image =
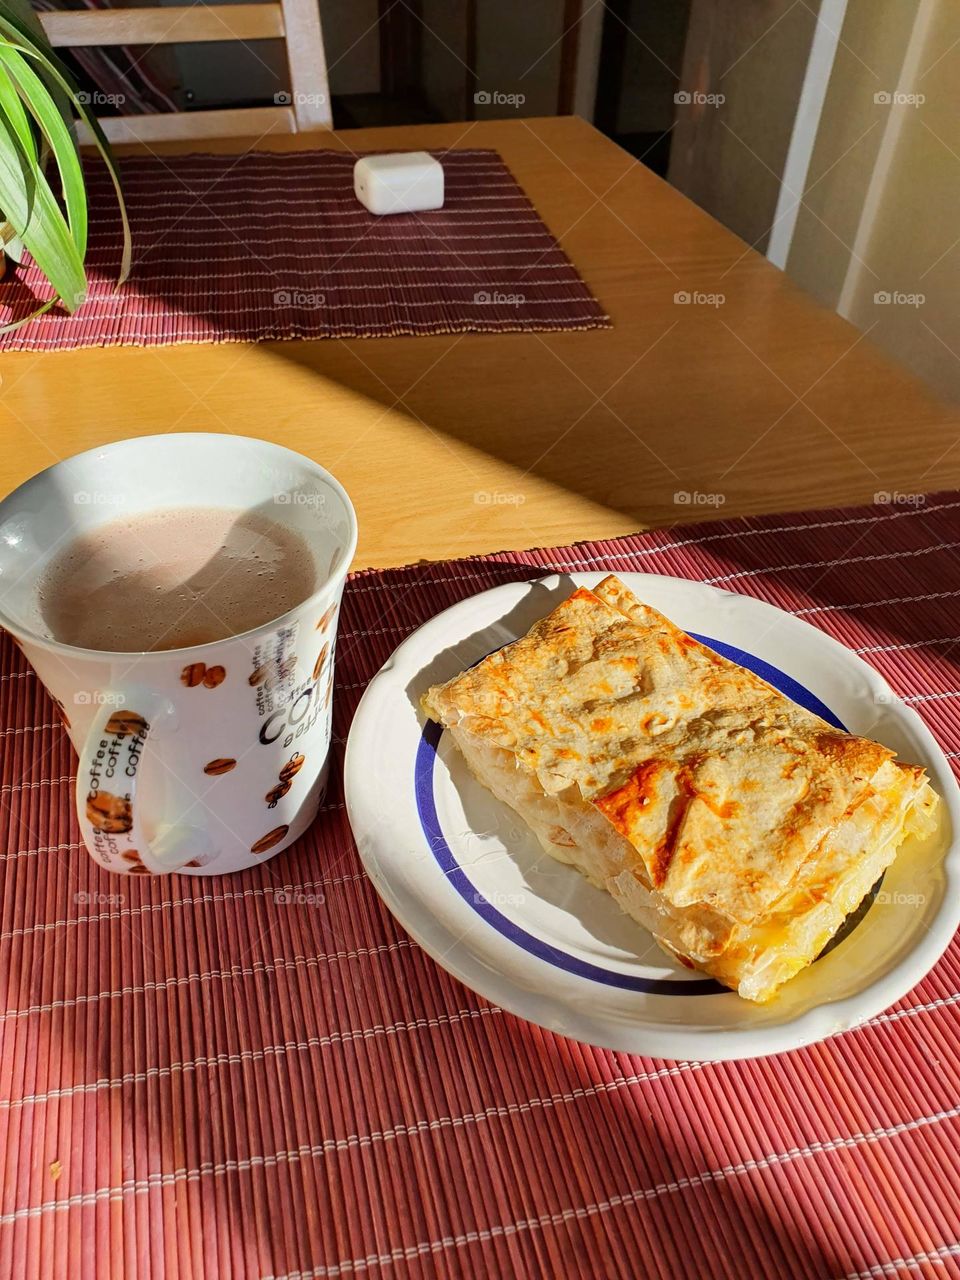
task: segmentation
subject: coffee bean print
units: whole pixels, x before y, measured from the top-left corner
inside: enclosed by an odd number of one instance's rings
[[[297,753],[280,769],[279,777],[281,781],[288,782],[299,772],[305,761],[304,755]]]
[[[322,631],[326,629],[336,613],[337,606],[333,603],[325,612],[316,624],[315,629]]]
[[[268,675],[268,664],[262,664],[251,673],[248,678],[248,682],[252,687],[256,687],[262,684],[266,679]]]
[[[266,852],[284,839],[289,829],[289,824],[284,824],[272,830],[262,837],[251,846],[251,851],[255,854],[260,854]]]
[[[271,807],[275,806],[279,801],[290,790],[291,784],[289,780],[285,780],[280,782],[267,793],[265,797],[267,804]]]
[[[116,834],[128,832],[132,827],[132,814],[129,800],[106,792],[102,791],[87,796],[86,815],[91,824],[98,830],[107,834]]]
[[[185,864],[183,864],[187,867],[194,868],[201,868],[204,864],[198,859],[193,859]]]
[[[121,859],[130,865],[126,868],[130,873],[137,874],[152,874],[149,868],[143,864],[138,852],[132,849],[125,851],[120,855]]]
[[[109,718],[105,727],[107,733],[119,737],[134,736],[145,734],[148,729],[148,724],[144,717],[135,712],[129,711],[116,711]]]
[[[208,762],[203,768],[204,773],[211,776],[218,776],[230,771],[236,766],[237,761],[233,758],[217,758]]]
[[[211,689],[215,688],[221,684],[225,678],[226,674],[225,668],[220,665],[208,667],[203,663],[194,663],[186,666],[182,669],[180,677],[182,683],[188,687],[196,687],[202,684],[206,688]]]
[[[329,645],[327,642],[322,648],[317,658],[313,671],[312,677],[313,681],[318,680],[323,671],[324,667],[326,663],[329,651]]]

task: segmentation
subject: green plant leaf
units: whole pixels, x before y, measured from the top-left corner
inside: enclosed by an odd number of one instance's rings
[[[6,18],[17,33],[18,38],[41,50],[51,50],[51,46],[39,17],[32,7],[30,0],[0,0],[0,15]],[[47,82],[52,98],[65,123],[69,126],[72,120],[69,96],[59,84],[51,78],[47,80],[46,74],[41,68],[41,76]]]
[[[6,37],[10,47],[20,53],[37,61],[43,74],[67,95],[74,109],[90,130],[94,138],[94,143],[110,174],[117,198],[122,222],[123,246],[118,286],[128,278],[131,266],[132,246],[128,216],[123,198],[118,170],[107,140],[95,116],[80,99],[78,90],[67,68],[46,42],[36,44],[27,24],[18,23],[11,13],[2,14],[8,0],[4,0],[4,4],[0,6],[0,37]]]
[[[105,136],[94,115],[81,100],[69,70],[52,49],[28,0],[0,0],[0,216],[17,234],[57,294],[54,298],[40,305],[30,316],[4,327],[3,331],[18,328],[60,301],[71,312],[80,305],[86,294],[84,263],[88,234],[88,204],[79,153],[72,127],[72,108],[89,128],[96,147],[108,169],[117,196],[123,231],[123,247],[118,286],[129,276],[132,249],[129,223],[116,165]],[[61,209],[44,170],[50,155],[56,160],[66,212]]]
[[[44,175],[23,151],[15,128],[4,111],[0,110],[0,206],[66,308],[72,313],[84,299],[86,288],[83,260],[62,212]]]
[[[122,225],[123,243],[120,268],[117,283],[118,287],[124,283],[129,276],[132,264],[132,237],[118,169],[107,139],[95,115],[74,96],[73,102],[78,113],[87,125],[94,137],[94,142],[101,157],[110,174],[118,204]]]
[[[0,326],[0,334],[5,334],[16,330],[22,327],[53,307],[59,300],[56,296],[45,303],[37,307],[33,312],[17,321]]]
[[[16,133],[25,155],[36,164],[39,159],[35,133],[14,85],[7,76],[0,75],[0,107],[7,116]]]
[[[86,255],[88,222],[86,193],[81,165],[75,141],[51,98],[47,87],[18,50],[6,46],[0,41],[0,72],[5,70],[17,93],[38,123],[58,167],[67,212],[68,224],[82,259]]]

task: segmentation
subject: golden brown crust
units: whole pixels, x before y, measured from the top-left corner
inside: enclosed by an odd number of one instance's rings
[[[882,745],[843,733],[789,700],[761,679],[695,641],[611,576],[592,591],[579,588],[525,635],[446,684],[430,689],[423,701],[426,712],[448,726],[456,724],[514,754],[521,765],[534,773],[546,794],[560,794],[570,787],[599,809],[640,855],[643,876],[676,908],[702,903],[746,924],[779,898],[824,834],[863,796],[872,776],[894,754]]]

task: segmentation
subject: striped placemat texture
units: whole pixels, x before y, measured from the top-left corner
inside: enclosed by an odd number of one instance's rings
[[[586,329],[607,326],[608,319],[496,151],[463,149],[435,153],[445,170],[445,208],[432,212],[375,217],[353,195],[354,154],[330,150],[292,153],[128,157],[118,161],[133,234],[134,275],[120,291],[114,289],[121,249],[121,230],[112,185],[104,166],[87,165],[90,205],[89,299],[73,317],[55,310],[0,338],[0,351],[278,339]],[[0,323],[27,315],[52,292],[33,264],[8,273],[0,298]]]
[[[48,698],[13,645],[0,647],[3,855],[0,873],[0,1277],[184,1279],[208,1277],[691,1277],[866,1277],[960,1275],[960,948],[956,945],[906,1000],[850,1034],[772,1060],[706,1065],[627,1057],[558,1038],[485,1003],[444,973],[402,933],[363,875],[337,788],[309,834],[292,851],[250,872],[227,878],[111,879],[82,852],[72,808],[74,757]],[[952,758],[960,757],[959,494],[940,494],[918,504],[731,521],[592,544],[358,574],[348,584],[341,624],[335,720],[339,752],[363,687],[401,639],[444,606],[491,586],[555,569],[642,569],[709,581],[789,609],[863,654],[919,712]]]

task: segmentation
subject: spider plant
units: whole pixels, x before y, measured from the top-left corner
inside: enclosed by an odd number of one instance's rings
[[[96,147],[110,173],[119,205],[123,230],[123,248],[117,283],[121,285],[129,273],[131,254],[130,232],[116,165],[100,125],[82,99],[71,74],[53,50],[27,0],[0,0],[0,248],[19,239],[52,287],[55,294],[25,318],[3,327],[2,331],[18,327],[59,303],[69,312],[75,311],[85,299],[87,286],[85,267],[88,239],[88,203],[82,168],[72,125],[74,114],[88,126]]]

